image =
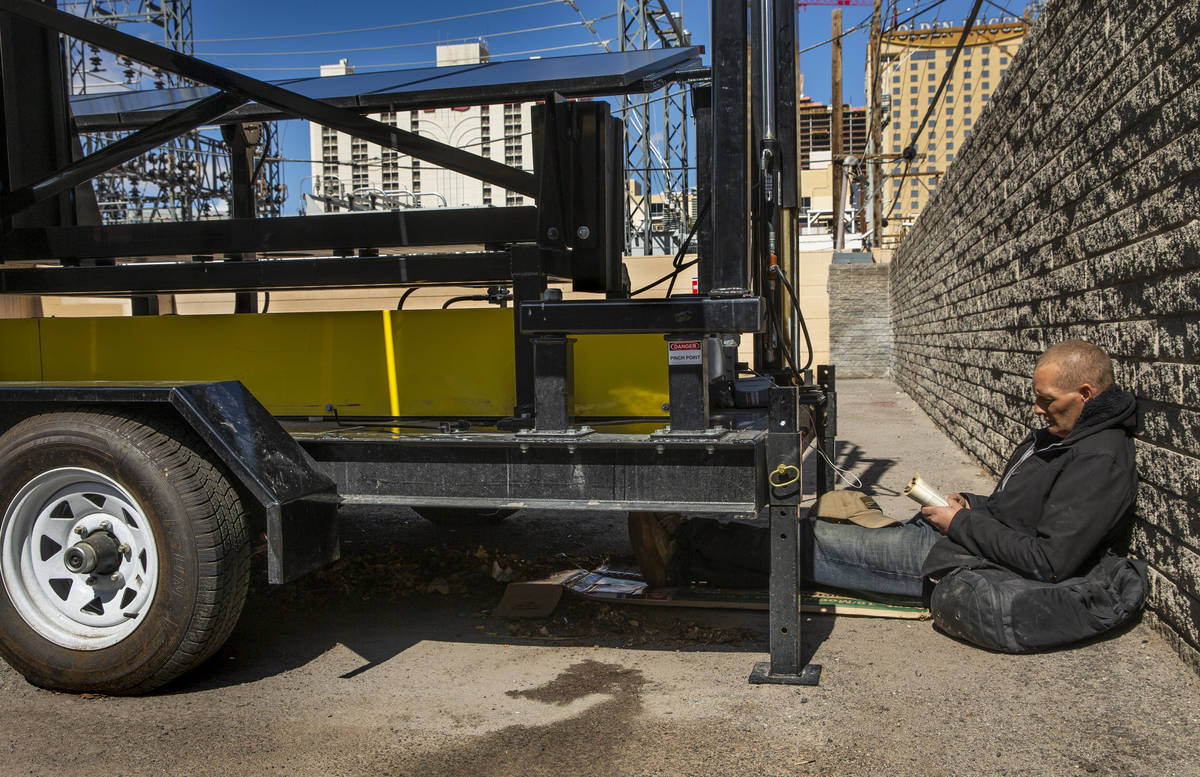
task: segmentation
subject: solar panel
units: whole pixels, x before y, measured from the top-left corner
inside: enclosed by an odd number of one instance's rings
[[[549,58],[287,79],[270,82],[308,97],[361,112],[518,102],[542,99],[554,91],[567,97],[599,96],[653,91],[677,73],[700,66],[700,48],[690,47],[590,54]],[[145,126],[218,91],[213,87],[201,86],[168,89],[72,96],[71,108],[78,130],[92,131],[130,129]],[[288,118],[273,108],[254,103],[227,115],[230,120],[270,120]]]

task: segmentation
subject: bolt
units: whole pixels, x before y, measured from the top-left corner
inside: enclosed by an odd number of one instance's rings
[[[89,532],[87,528],[81,525],[82,526],[77,526],[74,530],[74,532],[81,537],[85,537],[88,536]]]
[[[130,545],[126,543],[122,543],[118,546],[117,550],[121,555],[125,555],[129,553],[131,549]]]
[[[670,404],[668,403],[663,403],[661,406],[661,410],[664,412],[669,412],[670,408]]]
[[[587,240],[590,236],[590,230],[588,226],[584,225],[577,228],[577,234],[578,237],[583,240]]]
[[[85,579],[85,583],[90,586],[94,586],[96,584],[97,580],[96,576],[90,575]]]
[[[560,235],[560,230],[556,227],[551,227],[547,229],[547,239],[552,240],[558,240]]]
[[[116,572],[111,575],[110,579],[114,584],[121,585],[124,581],[123,575],[119,572]]]
[[[110,521],[102,521],[99,526],[100,530],[108,532],[111,532],[113,527]]]

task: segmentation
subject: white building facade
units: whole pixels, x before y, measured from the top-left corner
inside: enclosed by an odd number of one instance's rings
[[[304,193],[306,215],[354,210],[386,210],[404,208],[505,206],[531,204],[527,197],[442,168],[310,122],[311,194]],[[517,168],[533,171],[532,125],[530,113],[533,102],[401,111],[370,114],[373,119]],[[437,47],[438,67],[488,62],[488,50],[482,42]],[[354,68],[343,58],[338,64],[321,66],[322,77],[351,74]]]

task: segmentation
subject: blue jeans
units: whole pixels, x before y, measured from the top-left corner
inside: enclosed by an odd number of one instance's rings
[[[797,536],[801,577],[810,583],[861,592],[918,598],[923,595],[922,564],[931,548],[943,536],[919,516],[899,526],[871,529],[858,526],[803,518],[799,519]],[[707,518],[693,518],[680,526],[676,534],[678,549],[672,571],[680,581],[704,581],[724,587],[766,587],[768,578],[770,553],[770,534],[765,526],[734,522],[726,523]]]

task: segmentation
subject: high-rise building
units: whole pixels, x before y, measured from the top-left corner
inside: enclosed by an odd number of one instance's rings
[[[797,104],[797,158],[799,166],[800,210],[802,243],[807,247],[822,247],[826,241],[832,247],[832,232],[834,228],[833,180],[834,170],[832,151],[832,107],[802,96]],[[859,160],[864,159],[867,143],[868,114],[865,107],[844,106],[842,113],[842,158],[854,157]],[[856,232],[853,215],[857,206],[856,198],[860,195],[860,187],[855,185],[847,189],[843,201],[843,218],[851,223],[850,233]]]
[[[310,123],[310,144],[312,164],[311,194],[305,193],[305,213],[408,208],[501,206],[529,204],[527,197],[350,136],[342,132]],[[533,170],[531,103],[503,104],[400,111],[370,114],[371,118],[518,168]],[[448,66],[488,62],[486,43],[437,46],[437,66]],[[353,67],[343,58],[339,63],[320,67],[323,78],[353,74]]]
[[[973,25],[940,99],[933,101],[964,28],[950,24],[926,24],[904,27],[883,34],[880,61],[880,92],[884,125],[881,146],[886,159],[881,166],[882,185],[876,185],[882,200],[883,212],[889,223],[883,230],[883,243],[895,242],[914,221],[928,201],[1002,79],[1031,25],[1028,15],[1024,18],[993,19]],[[910,166],[900,158],[932,105],[928,122],[915,143],[916,155]],[[873,81],[869,63],[866,74],[867,95],[870,103]]]

